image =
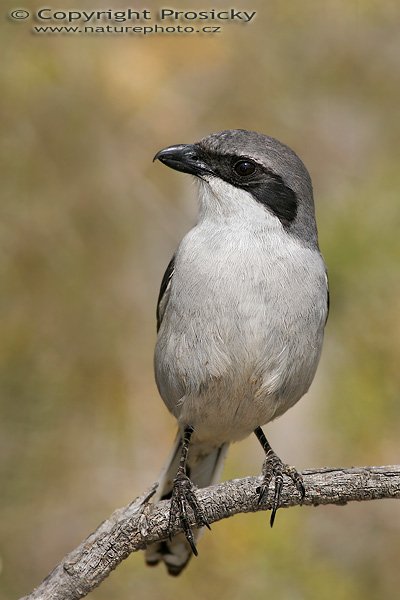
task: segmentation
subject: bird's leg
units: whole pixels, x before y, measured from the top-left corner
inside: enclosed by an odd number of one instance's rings
[[[182,444],[181,455],[177,474],[173,482],[169,520],[169,530],[176,519],[179,518],[185,535],[188,542],[194,555],[197,556],[198,552],[194,540],[193,533],[189,519],[187,509],[190,505],[197,525],[202,526],[210,527],[199,504],[194,490],[194,486],[186,472],[187,459],[190,441],[193,431],[193,427],[187,426],[184,430]]]
[[[262,471],[263,477],[263,481],[261,485],[257,490],[259,494],[258,502],[261,503],[268,493],[270,483],[273,477],[275,480],[275,485],[270,522],[271,528],[275,520],[276,513],[278,509],[283,482],[283,475],[287,475],[292,480],[298,491],[303,501],[305,494],[305,490],[302,477],[294,467],[284,464],[271,447],[260,426],[254,432],[262,446],[266,455]]]

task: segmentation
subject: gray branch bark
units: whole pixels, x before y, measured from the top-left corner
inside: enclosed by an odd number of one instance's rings
[[[133,552],[144,549],[151,543],[168,538],[169,501],[161,501],[155,507],[149,502],[156,488],[155,484],[146,494],[137,498],[127,506],[117,510],[105,521],[81,544],[64,558],[37,588],[22,600],[77,600],[85,596],[97,586],[126,558]],[[351,501],[362,501],[386,498],[400,499],[400,465],[394,466],[307,470],[303,472],[306,495],[302,505],[316,506],[326,504],[343,505]],[[272,508],[269,500],[259,506],[257,488],[262,480],[258,477],[249,477],[229,481],[203,489],[199,489],[197,493],[207,519],[212,523],[239,513],[255,512]],[[280,507],[285,508],[300,504],[300,499],[290,480],[285,478]],[[172,533],[179,533],[182,529],[177,521]],[[268,496],[272,497],[272,487]]]

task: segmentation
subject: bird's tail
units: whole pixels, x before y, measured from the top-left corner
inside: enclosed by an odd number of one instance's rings
[[[191,442],[187,466],[191,481],[197,487],[206,487],[218,481],[222,471],[224,460],[229,443],[204,453],[204,448],[196,448],[196,442]],[[179,575],[191,558],[192,552],[184,534],[178,534],[171,539],[150,545],[146,550],[145,555],[146,563],[150,566],[156,566],[160,561],[164,562],[169,574],[175,576]],[[181,436],[178,434],[168,460],[160,476],[157,492],[153,499],[154,503],[171,497],[173,481],[177,473],[182,445]],[[195,530],[194,535],[195,542],[199,537],[200,530]]]

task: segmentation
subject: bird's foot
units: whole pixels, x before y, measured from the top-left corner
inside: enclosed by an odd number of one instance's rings
[[[188,514],[188,507],[191,508],[195,521],[196,527],[206,526],[209,530],[210,528],[203,511],[198,501],[194,490],[194,486],[188,476],[182,471],[178,471],[178,475],[174,478],[168,527],[171,532],[171,527],[176,519],[179,519],[183,529],[186,538],[194,555],[197,556],[198,552],[195,543],[192,528]]]
[[[258,503],[261,503],[266,497],[268,493],[271,480],[275,478],[274,495],[272,506],[270,521],[271,528],[273,526],[280,501],[281,492],[283,484],[283,475],[287,476],[291,479],[303,500],[305,495],[305,490],[302,477],[295,468],[283,463],[282,461],[272,449],[268,449],[262,470],[263,478],[262,485],[256,490],[259,494]]]

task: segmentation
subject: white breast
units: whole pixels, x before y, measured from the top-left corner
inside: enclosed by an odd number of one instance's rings
[[[182,423],[194,425],[199,436],[226,441],[243,437],[289,408],[306,392],[313,378],[320,354],[326,313],[326,282],[324,265],[318,250],[307,247],[285,231],[277,218],[271,215],[248,194],[231,187],[228,201],[220,202],[221,186],[229,186],[218,180],[218,194],[208,186],[204,188],[199,224],[183,238],[176,254],[175,270],[168,303],[158,337],[155,357],[156,377],[160,392],[168,407]]]

